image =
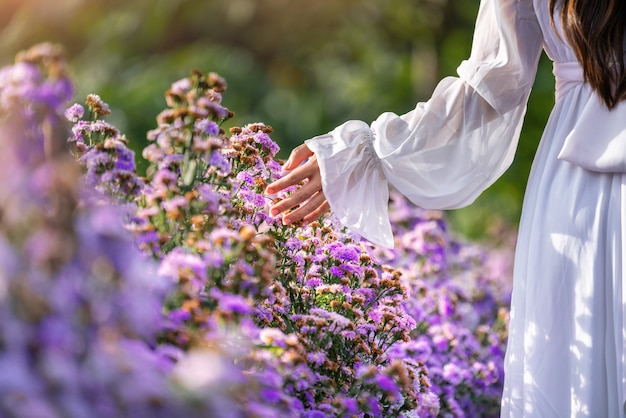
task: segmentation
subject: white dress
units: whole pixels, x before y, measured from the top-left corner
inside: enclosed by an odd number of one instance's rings
[[[542,47],[553,61],[557,84],[556,102],[537,153],[526,192],[518,240],[502,410],[502,417],[578,417],[607,418],[626,417],[624,402],[626,398],[626,294],[624,264],[626,254],[626,102],[609,113],[582,78],[582,73],[571,47],[554,34],[549,20],[548,0],[483,0],[480,7],[471,56],[459,66],[458,76],[441,80],[431,99],[402,116],[386,112],[370,125],[360,121],[349,121],[327,134],[306,141],[319,160],[324,190],[332,210],[344,224],[367,239],[387,247],[394,246],[387,213],[389,185],[423,208],[450,209],[468,205],[507,169],[513,158]]]

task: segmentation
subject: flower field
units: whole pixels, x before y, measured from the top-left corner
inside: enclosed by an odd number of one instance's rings
[[[14,65],[0,69],[0,355],[0,416],[17,417],[422,417],[498,417],[510,287],[509,269],[510,251],[496,251],[453,239],[442,213],[416,208],[394,193],[389,206],[396,239],[395,250],[380,249],[343,229],[330,216],[308,225],[286,225],[268,214],[268,205],[283,195],[266,196],[265,186],[282,175],[271,127],[257,123],[225,130],[224,124],[233,114],[222,102],[227,83],[217,74],[196,72],[172,84],[141,157],[135,156],[124,134],[106,120],[112,109],[96,94],[89,95],[84,103],[73,104],[73,86],[67,75],[62,48],[42,43],[18,55]],[[148,161],[146,177],[137,176],[136,157]]]

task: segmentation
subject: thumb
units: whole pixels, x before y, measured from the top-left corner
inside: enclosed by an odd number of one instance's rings
[[[302,144],[295,148],[291,153],[283,168],[287,170],[291,170],[301,164],[305,160],[313,155],[313,153],[306,144]]]

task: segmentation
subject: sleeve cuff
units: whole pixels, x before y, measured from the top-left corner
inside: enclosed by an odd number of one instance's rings
[[[318,159],[322,180],[322,187],[330,207],[341,223],[352,231],[375,244],[388,248],[394,248],[394,240],[388,213],[389,194],[388,183],[383,171],[382,164],[373,147],[374,134],[368,125],[360,121],[349,121],[326,134],[304,141]]]

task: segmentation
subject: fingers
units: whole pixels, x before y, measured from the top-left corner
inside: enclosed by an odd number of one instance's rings
[[[288,187],[296,185],[305,179],[314,177],[315,175],[319,173],[319,167],[314,156],[307,163],[298,166],[289,173],[269,185],[266,189],[266,193],[270,194],[275,193]]]
[[[291,170],[298,166],[305,160],[313,155],[313,153],[306,144],[301,144],[301,145],[293,149],[287,161],[284,166],[284,169]]]
[[[309,177],[313,172],[310,167],[306,164],[297,168],[288,174],[268,185],[266,189],[266,193],[270,194],[275,193],[286,188],[299,184],[300,182]]]
[[[322,216],[330,211],[330,207],[324,196],[323,202],[315,209],[303,217],[302,220],[305,224],[318,220]]]
[[[317,193],[321,191],[321,179],[318,177],[314,177],[296,191],[284,199],[272,206],[270,213],[274,216],[297,206],[310,198]]]
[[[302,144],[294,149],[283,168],[290,172],[266,187],[266,193],[273,194],[292,186],[298,185],[307,180],[301,187],[284,199],[273,205],[270,209],[270,215],[275,216],[281,213],[286,213],[282,220],[286,224],[302,221],[307,223],[316,220],[330,210],[329,206],[322,189],[319,165],[313,153],[306,145]]]
[[[329,210],[329,207],[323,192],[320,191],[314,195],[304,204],[298,208],[284,216],[283,221],[286,225],[300,221],[307,223],[318,219],[322,215]]]

